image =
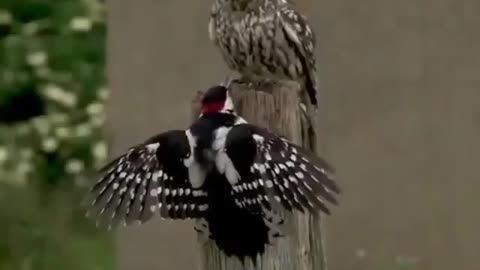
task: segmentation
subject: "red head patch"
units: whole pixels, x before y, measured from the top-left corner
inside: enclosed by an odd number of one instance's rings
[[[219,102],[218,101],[214,102],[206,103],[202,104],[202,113],[213,113],[218,112],[222,110],[224,105],[224,102]]]

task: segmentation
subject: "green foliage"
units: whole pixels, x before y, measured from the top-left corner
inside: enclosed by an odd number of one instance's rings
[[[93,269],[113,269],[112,260],[113,246],[109,235],[99,232],[93,223],[84,218],[83,211],[77,206],[82,194],[64,188],[48,189],[48,196],[30,186],[16,187],[10,185],[0,184],[2,191],[0,198],[0,207],[2,222],[0,222],[0,230],[3,236],[0,242],[0,270],[14,270],[22,269],[29,270],[70,269],[74,270]]]
[[[1,0],[0,5],[0,230],[5,237],[0,237],[0,270],[15,269],[111,269],[112,249],[108,235],[98,233],[90,221],[84,218],[80,202],[86,191],[86,184],[90,184],[86,176],[106,161],[107,153],[107,144],[103,136],[102,127],[105,121],[104,104],[109,95],[105,85],[105,41],[106,33],[103,4],[98,0]]]
[[[93,168],[104,160],[106,144],[101,140],[101,127],[104,121],[103,103],[106,96],[104,67],[105,29],[101,6],[98,2],[89,0],[42,1],[38,0],[11,0],[2,2],[0,6],[0,27],[5,34],[0,38],[0,161],[3,171],[2,175],[9,175],[8,180],[23,181],[31,177],[31,172],[35,172],[35,181],[46,182],[55,182],[68,179],[65,174],[73,174]]]

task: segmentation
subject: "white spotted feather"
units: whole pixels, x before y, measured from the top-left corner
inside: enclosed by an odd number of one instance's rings
[[[307,151],[285,139],[263,129],[251,125],[252,138],[256,146],[256,158],[250,169],[253,179],[248,179],[249,175],[245,175],[236,181],[232,183],[234,196],[236,196],[239,207],[248,208],[257,212],[259,208],[264,209],[283,207],[289,210],[295,209],[303,211],[315,212],[317,208],[329,214],[326,202],[336,204],[335,195],[340,191],[331,177],[331,168],[323,161],[310,155]],[[243,186],[244,181],[248,181],[247,189]]]
[[[105,172],[91,190],[91,200],[89,214],[97,217],[98,224],[106,224],[110,228],[120,224],[128,225],[133,223],[137,224],[147,221],[158,211],[161,217],[175,219],[194,218],[200,216],[202,211],[207,210],[207,193],[198,186],[193,186],[194,183],[201,183],[205,177],[200,174],[204,171],[195,167],[197,163],[193,161],[191,151],[181,152],[176,148],[171,148],[178,144],[167,142],[175,141],[188,143],[190,148],[195,142],[193,136],[189,136],[188,131],[171,131],[155,136],[146,143],[131,148],[125,153],[104,167]],[[179,162],[175,168],[184,168],[180,170],[166,167],[160,160],[167,160]],[[193,181],[189,181],[191,171],[198,177],[193,177]]]

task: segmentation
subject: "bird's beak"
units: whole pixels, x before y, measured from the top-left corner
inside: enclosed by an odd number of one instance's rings
[[[223,81],[222,80],[221,86],[223,86],[228,90],[230,90],[230,87],[233,81],[235,80],[233,76],[232,75],[228,75],[226,76],[225,77]]]

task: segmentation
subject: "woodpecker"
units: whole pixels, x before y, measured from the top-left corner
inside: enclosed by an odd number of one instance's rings
[[[288,79],[300,82],[306,92],[302,96],[303,104],[312,106],[315,110],[318,106],[317,93],[316,60],[314,54],[314,48],[316,43],[315,36],[308,23],[306,17],[296,11],[295,7],[291,0],[215,0],[212,6],[209,22],[209,37],[220,51],[228,67],[232,70],[241,74],[242,78],[252,82],[271,80],[275,81]]]
[[[122,224],[142,223],[148,221],[156,212],[164,219],[193,219],[197,221],[196,230],[208,236],[227,256],[235,256],[243,260],[249,256],[254,261],[257,256],[263,254],[267,245],[271,245],[277,237],[282,235],[280,227],[284,221],[278,210],[297,211],[315,213],[321,211],[330,214],[327,204],[337,204],[336,196],[341,191],[333,179],[334,169],[323,160],[304,149],[262,127],[250,124],[236,113],[227,87],[219,85],[209,88],[202,97],[200,117],[187,129],[167,131],[152,137],[128,150],[105,166],[99,179],[90,190],[91,198],[90,209],[97,221],[106,222],[110,227]]]

